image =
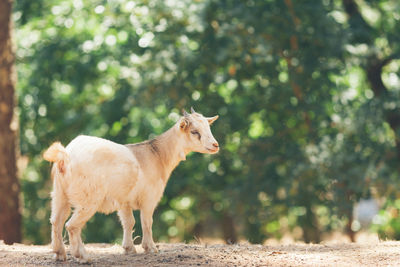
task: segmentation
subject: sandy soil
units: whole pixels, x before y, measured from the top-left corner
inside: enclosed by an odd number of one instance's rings
[[[86,247],[92,259],[91,263],[85,266],[208,266],[400,266],[400,242],[390,241],[367,243],[318,244],[267,245],[269,246],[243,244],[234,245],[178,244],[167,244],[161,243],[157,245],[161,252],[154,254],[145,254],[140,246],[136,246],[138,254],[124,255],[121,245],[99,244],[87,244]],[[0,243],[0,266],[75,266],[80,264],[68,253],[66,262],[55,262],[49,246],[33,246],[18,244],[10,246]]]

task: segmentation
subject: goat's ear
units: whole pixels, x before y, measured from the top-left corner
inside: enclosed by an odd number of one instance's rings
[[[220,117],[217,115],[213,117],[208,117],[207,119],[209,123],[210,126],[214,121],[218,119]]]
[[[183,117],[180,119],[180,129],[184,131],[186,130],[189,125],[189,120],[187,118]]]
[[[189,115],[186,111],[185,109],[182,109],[183,116],[185,117],[189,117]]]

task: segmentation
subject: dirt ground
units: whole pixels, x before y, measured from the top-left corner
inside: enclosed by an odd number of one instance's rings
[[[216,244],[212,245],[202,244],[168,244],[162,243],[156,244],[161,252],[154,254],[145,254],[140,246],[136,246],[138,254],[124,255],[121,245],[99,244],[87,244],[86,247],[92,259],[91,263],[85,266],[208,266],[400,266],[400,242],[390,241],[385,242],[365,243],[312,244],[266,245],[268,246],[247,244],[229,245]],[[0,266],[76,266],[81,264],[68,253],[66,262],[55,262],[49,246],[40,246],[16,244],[12,245],[6,245],[0,241]]]

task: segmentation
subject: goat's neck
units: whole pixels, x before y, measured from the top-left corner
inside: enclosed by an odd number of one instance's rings
[[[176,126],[173,127],[156,138],[157,142],[160,152],[160,159],[162,164],[164,168],[163,180],[167,181],[169,179],[170,175],[179,163],[181,161],[186,159],[186,155],[191,151],[185,149],[180,139],[176,138],[180,135],[175,131],[179,131]]]

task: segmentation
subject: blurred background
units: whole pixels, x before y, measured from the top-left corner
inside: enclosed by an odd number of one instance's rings
[[[23,243],[47,244],[50,240],[50,164],[42,159],[41,154],[52,142],[59,140],[65,145],[79,134],[95,135],[120,143],[135,143],[151,138],[170,128],[177,121],[183,107],[189,111],[191,106],[206,116],[220,116],[211,129],[222,147],[217,155],[191,154],[173,173],[154,216],[153,233],[156,242],[196,241],[215,238],[231,244],[243,240],[261,244],[271,238],[278,240],[285,238],[308,242],[321,242],[334,233],[340,233],[353,242],[360,231],[376,233],[383,239],[400,239],[400,179],[400,2],[396,0],[283,0],[89,0],[15,0],[12,15],[18,80],[15,91],[17,98],[16,115],[19,119],[18,154],[17,160],[22,223],[13,225],[21,230]],[[88,222],[83,234],[85,242],[121,242],[122,229],[115,213],[111,215],[97,214]],[[141,235],[139,213],[135,212],[137,222],[134,235]]]

